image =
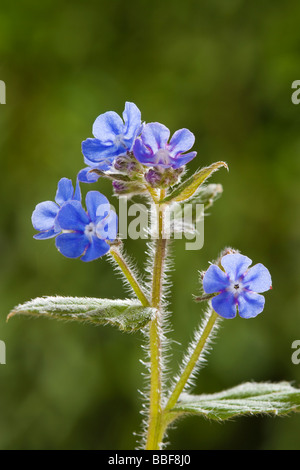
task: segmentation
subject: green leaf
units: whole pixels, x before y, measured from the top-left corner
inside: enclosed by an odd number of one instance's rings
[[[213,205],[213,204],[221,195],[223,191],[223,188],[221,184],[207,184],[209,185],[204,185],[199,187],[199,188],[189,200],[189,203],[196,204],[203,204],[205,210]]]
[[[68,320],[92,323],[96,325],[104,325],[109,324],[118,327],[120,330],[130,332],[135,331],[145,326],[156,314],[156,310],[149,307],[143,307],[138,301],[130,300],[117,300],[90,298],[66,297],[55,296],[51,297],[43,297],[35,299],[19,305],[12,310],[8,316],[7,320],[13,316],[18,315],[24,315],[38,317],[45,317],[62,320]]]
[[[182,394],[180,399],[174,408],[169,411],[175,413],[179,416],[186,413],[191,414],[201,415],[214,420],[225,420],[233,417],[240,416],[262,414],[268,414],[283,415],[295,411],[300,411],[300,389],[294,388],[288,382],[272,383],[256,383],[248,382],[222,392],[208,395],[196,395]]]
[[[199,232],[200,223],[203,223],[206,212],[220,196],[223,190],[222,185],[217,184],[202,185],[187,202],[171,202],[168,206],[171,215],[170,220],[170,234],[181,234],[197,236]]]
[[[226,163],[222,161],[211,164],[209,167],[203,168],[184,181],[170,194],[167,197],[160,201],[161,205],[162,203],[179,202],[186,201],[192,197],[203,182],[222,166],[228,170],[228,167]]]

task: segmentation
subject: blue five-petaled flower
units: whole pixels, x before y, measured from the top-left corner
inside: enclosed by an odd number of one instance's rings
[[[46,239],[54,237],[61,232],[61,228],[58,222],[57,216],[61,208],[65,203],[73,200],[77,201],[81,201],[81,193],[78,180],[74,191],[71,179],[65,178],[61,178],[58,184],[55,200],[55,202],[51,201],[46,201],[38,204],[32,214],[32,222],[33,226],[39,233],[34,235],[34,238],[39,239]]]
[[[237,311],[242,318],[253,318],[263,311],[265,302],[265,297],[259,294],[272,288],[272,284],[271,275],[266,267],[259,263],[248,269],[252,262],[248,257],[237,253],[222,256],[221,262],[224,272],[218,265],[211,265],[206,272],[203,278],[203,288],[206,294],[211,294],[215,293],[218,294],[211,299],[213,309],[221,316],[225,318],[235,318]]]
[[[130,102],[126,102],[124,111],[122,115],[123,119],[114,111],[109,111],[97,117],[93,125],[92,131],[95,138],[89,138],[82,142],[82,152],[84,156],[84,161],[88,166],[79,172],[78,178],[82,182],[95,182],[100,177],[95,173],[89,171],[96,169],[106,171],[111,168],[116,157],[124,155],[132,150],[136,138],[140,133],[142,128],[141,113],[135,104]]]
[[[177,169],[183,166],[192,160],[198,153],[194,151],[188,152],[194,144],[195,140],[194,134],[189,130],[184,128],[176,131],[170,139],[170,130],[162,124],[155,122],[144,125],[140,138],[136,139],[133,149],[134,157],[141,163],[146,166],[152,166],[156,167]]]
[[[89,191],[86,196],[86,203],[87,213],[83,208],[80,202],[74,201],[65,204],[60,210],[57,217],[62,233],[56,237],[56,248],[65,256],[71,258],[76,258],[81,257],[81,260],[87,262],[99,258],[108,252],[110,248],[109,242],[115,240],[117,236],[117,216],[115,212],[111,210],[109,202],[106,197],[97,191]]]

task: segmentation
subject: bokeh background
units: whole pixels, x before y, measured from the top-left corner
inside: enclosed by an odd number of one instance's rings
[[[253,2],[242,0],[92,1],[31,0],[14,2],[2,0],[0,10],[0,79],[5,81],[7,89],[6,104],[0,106],[1,209],[0,318],[0,339],[6,342],[6,365],[0,365],[0,449],[134,449],[137,443],[133,432],[140,432],[142,399],[136,390],[144,388],[142,336],[123,334],[111,327],[98,327],[39,319],[15,318],[6,323],[6,315],[15,305],[42,295],[59,295],[127,297],[121,282],[105,259],[90,263],[64,258],[56,251],[53,240],[35,241],[30,215],[38,202],[54,199],[58,180],[64,176],[74,179],[83,165],[80,142],[91,135],[92,124],[98,115],[110,109],[122,114],[125,101],[134,101],[141,110],[144,121],[161,121],[173,131],[185,126],[195,133],[198,156],[190,165],[190,172],[218,160],[226,160],[231,171],[220,170],[209,181],[223,184],[224,192],[205,221],[205,244],[201,251],[185,251],[183,241],[174,245],[175,262],[171,276],[173,287],[171,295],[173,352],[170,368],[176,371],[184,351],[201,316],[201,308],[191,300],[198,291],[198,271],[206,268],[225,246],[232,246],[271,269],[274,291],[268,291],[265,312],[254,320],[224,320],[214,348],[195,385],[195,393],[220,391],[246,381],[288,381],[300,385],[300,366],[292,363],[292,341],[300,339],[299,254],[299,235],[300,107],[291,102],[292,82],[300,78],[300,6],[298,0]],[[169,435],[172,449],[300,449],[300,415],[293,415],[287,418],[258,417],[237,419],[221,425],[195,417],[185,418]],[[142,268],[145,242],[127,240],[126,249]],[[110,183],[102,181],[96,187],[109,197],[112,193]]]

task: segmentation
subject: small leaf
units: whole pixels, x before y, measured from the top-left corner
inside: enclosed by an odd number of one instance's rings
[[[109,178],[107,179],[122,181],[126,182],[130,182],[130,178],[126,175],[117,173],[108,173],[98,169],[93,169],[88,172],[90,173],[94,173],[102,177]]]
[[[170,217],[170,234],[182,234],[194,236],[198,236],[201,222],[203,224],[207,209],[213,205],[214,201],[218,199],[222,193],[223,189],[221,184],[210,184],[201,186],[187,202],[172,202],[166,207],[172,217]]]
[[[228,171],[228,167],[226,163],[222,161],[211,164],[209,167],[203,168],[194,174],[183,182],[170,194],[167,197],[160,201],[161,204],[165,203],[174,202],[180,202],[185,201],[191,198],[195,193],[203,182],[222,166],[224,166]]]
[[[221,184],[207,184],[209,185],[204,185],[199,187],[199,188],[194,194],[190,200],[189,198],[189,203],[196,204],[200,204],[198,203],[204,204],[204,208],[205,210],[213,205],[213,204],[221,195],[223,191],[223,188]]]
[[[120,330],[130,332],[135,331],[143,327],[155,316],[156,310],[149,307],[143,307],[138,301],[130,300],[117,300],[90,298],[66,297],[55,296],[51,297],[43,297],[35,299],[19,305],[12,310],[8,316],[7,320],[13,316],[18,315],[23,315],[39,317],[45,317],[62,320],[71,320],[92,323],[96,325],[102,325],[109,324],[118,327]]]
[[[225,420],[233,417],[240,416],[262,414],[268,414],[283,415],[295,411],[300,411],[300,389],[294,388],[288,382],[272,383],[256,383],[248,382],[222,392],[208,395],[196,395],[182,394],[180,400],[169,412],[176,413],[178,417],[182,414],[192,414],[201,415],[207,418],[217,420]]]

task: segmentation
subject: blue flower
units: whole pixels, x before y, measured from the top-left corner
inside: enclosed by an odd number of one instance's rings
[[[164,168],[170,168],[177,169],[188,163],[196,156],[197,152],[193,151],[193,152],[186,153],[194,144],[195,138],[193,133],[187,129],[176,130],[169,142],[170,132],[168,128],[162,124],[155,122],[154,123],[145,124],[140,139],[136,139],[133,149],[134,155],[139,162],[147,166],[158,166]]]
[[[142,127],[140,111],[134,103],[126,102],[123,114],[123,119],[116,113],[112,111],[107,112],[98,116],[93,125],[92,131],[95,138],[89,138],[82,142],[82,152],[84,156],[84,161],[89,166],[81,170],[78,176],[80,181],[88,183],[96,181],[100,176],[93,173],[88,173],[92,168],[106,171],[110,169],[116,157],[124,155],[132,150],[136,138],[141,131]]]
[[[242,318],[253,318],[263,311],[265,302],[265,297],[259,294],[272,288],[272,282],[270,274],[267,268],[261,264],[257,264],[249,269],[248,269],[252,262],[249,258],[238,253],[225,255],[221,260],[221,264],[225,272],[216,265],[211,265],[206,272],[203,278],[203,288],[206,294],[211,294],[215,293],[218,294],[211,299],[213,309],[221,316],[225,318],[235,318],[237,311]]]
[[[56,194],[55,201],[46,201],[38,204],[32,214],[32,223],[34,228],[40,232],[33,237],[36,239],[47,239],[55,236],[62,231],[57,219],[57,216],[61,208],[65,203],[73,200],[76,201],[81,201],[81,194],[78,179],[77,181],[75,191],[71,180],[67,178],[63,178],[59,181]]]
[[[86,196],[86,203],[87,213],[83,208],[80,202],[75,201],[64,204],[57,216],[59,225],[62,229],[63,233],[57,236],[56,241],[56,248],[65,256],[71,258],[76,258],[81,257],[81,261],[92,261],[102,256],[108,252],[110,247],[107,242],[116,240],[117,234],[117,216],[115,212],[111,210],[109,202],[106,197],[97,191],[89,191]]]

